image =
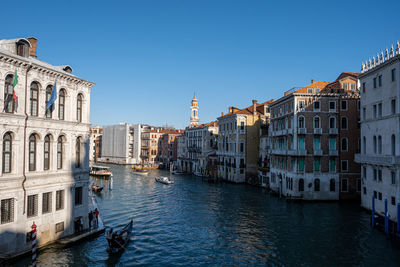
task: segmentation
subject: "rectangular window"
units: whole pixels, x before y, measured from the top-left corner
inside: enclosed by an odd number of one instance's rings
[[[82,203],[82,187],[76,187],[75,190],[75,205],[81,205]]]
[[[336,109],[336,102],[334,101],[330,101],[329,104],[329,111],[335,111]]]
[[[244,152],[244,143],[240,143],[240,152]]]
[[[351,89],[353,92],[356,88],[356,84],[355,83],[351,83],[350,85],[351,87]]]
[[[391,203],[394,207],[396,204],[395,197],[392,196],[391,199]]]
[[[329,150],[336,150],[336,138],[332,137],[330,137],[329,142]]]
[[[374,198],[377,199],[377,193],[378,192],[374,191]]]
[[[363,192],[365,196],[367,193],[366,187],[363,187]]]
[[[377,105],[373,105],[373,117],[376,118],[377,116]]]
[[[52,211],[52,192],[46,192],[48,193],[43,193],[42,198],[42,214],[49,213]]]
[[[305,101],[304,100],[300,100],[299,103],[299,108],[302,109],[305,107]]]
[[[362,90],[364,94],[366,91],[366,84],[365,81],[362,85]]]
[[[391,174],[391,184],[396,184],[396,173],[392,171]]]
[[[373,88],[377,88],[377,79],[375,78],[373,78]]]
[[[363,111],[363,120],[366,120],[366,109],[364,106]]]
[[[378,78],[378,82],[380,88],[382,85],[382,75],[379,75]]]
[[[319,111],[320,109],[320,102],[319,101],[315,101],[314,104],[314,111]]]
[[[382,193],[380,191],[378,194],[378,199],[381,200],[382,200]]]
[[[55,226],[56,229],[55,230],[56,233],[64,231],[64,222],[59,222],[61,223],[57,223]]]
[[[373,180],[375,180],[376,182],[377,178],[377,169],[374,169],[373,172]]]
[[[362,178],[364,179],[367,179],[367,168],[366,167],[363,167],[362,171],[363,169],[362,176],[363,174]]]
[[[378,106],[378,117],[382,117],[382,103],[379,103]]]
[[[343,110],[347,110],[347,100],[342,100],[341,103],[341,109]]]
[[[56,210],[62,210],[64,207],[64,190],[58,190],[60,191],[56,191]]]
[[[381,181],[382,181],[382,169],[379,169],[378,172],[378,180]]]
[[[311,94],[313,93],[313,88],[308,88],[308,93]]]
[[[342,85],[343,89],[347,90],[348,88],[348,83],[343,83]]]
[[[335,172],[336,170],[336,161],[334,159],[330,159],[329,164],[329,168],[330,172]]]
[[[305,149],[304,138],[305,137],[299,137],[298,140],[298,148],[299,150],[303,150]]]
[[[1,218],[1,224],[9,223],[14,221],[14,199],[12,198],[8,199],[5,199],[1,200],[1,206],[0,210]]]
[[[342,179],[341,182],[341,191],[344,192],[348,192],[348,179]]]
[[[314,171],[315,171],[319,172],[320,170],[320,160],[319,159],[315,159],[314,162]]]
[[[314,150],[320,150],[321,146],[320,148],[320,137],[314,137]]]
[[[391,70],[391,78],[392,82],[396,81],[396,69],[395,68]]]
[[[27,209],[27,217],[30,217],[37,216],[38,212],[38,195],[36,194],[37,195],[32,195],[28,196]]]
[[[303,159],[299,159],[298,162],[298,170],[300,171],[304,171],[304,160]]]
[[[240,130],[243,131],[245,127],[244,122],[245,121],[241,121],[240,124]]]
[[[346,160],[342,160],[341,163],[341,170],[344,171],[348,171],[348,161]]]
[[[392,99],[391,102],[391,114],[395,114],[396,112],[396,99]]]

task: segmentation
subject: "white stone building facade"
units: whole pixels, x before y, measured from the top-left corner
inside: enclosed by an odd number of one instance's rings
[[[387,207],[390,220],[397,221],[397,205],[399,204],[400,192],[400,183],[399,179],[400,173],[400,107],[399,101],[400,97],[400,46],[398,42],[396,48],[386,49],[385,53],[382,52],[368,61],[362,64],[361,76],[359,76],[361,88],[361,140],[362,146],[361,153],[356,155],[355,160],[361,164],[362,187],[361,198],[361,206],[370,210],[372,209],[372,199],[374,198],[376,212],[383,215],[385,211],[385,201],[387,201]]]
[[[68,66],[53,66],[36,58],[36,38],[21,39],[0,40],[0,119],[0,151],[2,151],[0,163],[0,257],[8,257],[30,250],[32,245],[28,235],[34,222],[37,226],[37,238],[40,246],[64,236],[70,235],[78,230],[74,222],[77,218],[83,225],[83,229],[88,227],[89,144],[90,110],[90,89],[94,84],[72,75],[72,68]],[[46,113],[45,107],[52,91],[55,80],[57,80],[57,98],[50,112]],[[6,100],[14,91],[18,99],[18,108],[12,100],[5,108]],[[16,72],[18,77],[18,83],[13,90],[11,83]]]

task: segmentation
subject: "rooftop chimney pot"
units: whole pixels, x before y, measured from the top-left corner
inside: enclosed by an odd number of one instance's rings
[[[315,81],[313,78],[311,81],[311,83],[312,85]]]

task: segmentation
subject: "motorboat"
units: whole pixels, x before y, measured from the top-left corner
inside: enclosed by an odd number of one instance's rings
[[[172,184],[175,183],[168,178],[170,177],[161,176],[159,176],[155,178],[156,181],[164,184]]]
[[[184,172],[180,172],[176,170],[175,170],[171,172],[172,174],[177,175],[181,175],[186,174]]]
[[[108,243],[108,247],[106,251],[110,254],[114,254],[118,253],[123,252],[128,244],[132,232],[133,224],[133,220],[131,220],[123,229],[118,232],[113,233],[111,232],[107,232],[107,236],[106,238]]]
[[[100,193],[103,189],[103,187],[95,185],[94,183],[91,188],[92,191],[98,193]]]

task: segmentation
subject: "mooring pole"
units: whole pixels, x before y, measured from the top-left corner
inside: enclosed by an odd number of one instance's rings
[[[398,203],[397,206],[397,233],[400,233],[400,203]]]
[[[388,214],[387,199],[385,199],[385,232],[388,236],[389,232],[389,223]]]
[[[371,220],[372,226],[374,229],[375,225],[375,199],[373,194],[372,199],[372,209]]]
[[[37,246],[36,233],[36,229],[37,227],[35,223],[33,221],[33,225],[31,226],[32,230],[31,232],[32,246],[32,266],[35,267],[37,266]]]

